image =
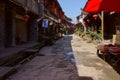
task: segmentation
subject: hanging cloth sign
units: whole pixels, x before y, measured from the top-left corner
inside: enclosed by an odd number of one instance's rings
[[[48,19],[43,19],[42,24],[43,29],[44,28],[48,28],[48,21],[49,23]]]

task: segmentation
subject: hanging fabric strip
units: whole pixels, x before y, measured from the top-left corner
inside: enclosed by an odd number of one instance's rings
[[[43,29],[44,28],[48,28],[48,24],[49,20],[47,19],[43,19],[42,24]]]

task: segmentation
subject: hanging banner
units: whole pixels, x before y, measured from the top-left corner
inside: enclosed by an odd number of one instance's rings
[[[43,29],[44,28],[48,28],[49,20],[47,19],[43,19],[42,24]]]

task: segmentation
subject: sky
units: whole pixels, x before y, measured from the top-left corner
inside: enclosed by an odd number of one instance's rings
[[[88,0],[58,0],[59,3],[62,8],[64,13],[65,13],[66,16],[70,17],[73,21],[73,23],[76,23],[76,18],[79,14],[80,16],[80,10],[82,7],[83,9],[85,5],[87,1]]]

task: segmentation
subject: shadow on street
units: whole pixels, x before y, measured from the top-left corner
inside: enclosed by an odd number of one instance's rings
[[[73,40],[73,36],[67,35],[69,36],[64,37],[64,40],[68,41],[65,43],[65,48],[64,46],[65,52],[65,56],[66,54],[65,60],[68,60],[75,66],[76,72],[77,70],[76,75],[78,76],[77,79],[78,80],[93,80],[93,78],[88,76],[79,76],[79,74],[77,73],[79,73],[76,65],[76,61],[75,54],[78,54],[80,52],[74,52],[73,50],[71,42],[72,43],[73,43],[72,38]],[[76,47],[80,47],[82,45],[78,44],[73,45]],[[87,55],[87,54],[91,53],[87,51],[88,52],[82,52],[82,53]],[[75,80],[71,78],[70,80]],[[82,55],[80,56],[84,56],[84,57],[86,56]],[[78,41],[79,41],[79,40],[78,39]]]
[[[119,65],[120,62],[117,62],[116,64],[117,59],[115,60],[111,59],[115,57],[114,56],[109,54],[104,55],[102,54],[97,54],[98,56],[107,63],[120,75],[120,67],[119,69],[120,63]],[[105,60],[104,60],[104,56],[105,56]]]

